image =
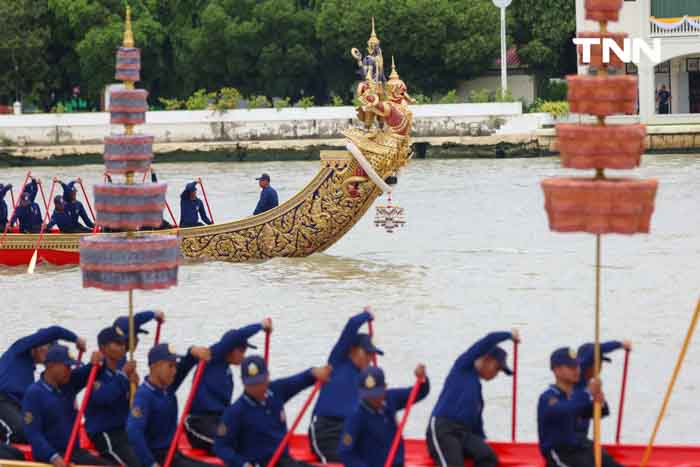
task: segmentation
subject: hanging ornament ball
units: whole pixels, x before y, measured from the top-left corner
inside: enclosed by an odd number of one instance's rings
[[[380,227],[385,229],[387,233],[393,233],[396,228],[403,227],[406,223],[404,216],[404,208],[397,205],[392,205],[390,198],[387,205],[377,205],[376,210],[375,220],[374,222],[376,227]]]

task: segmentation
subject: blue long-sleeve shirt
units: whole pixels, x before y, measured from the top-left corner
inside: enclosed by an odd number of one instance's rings
[[[212,224],[212,222],[208,217],[203,203],[201,199],[197,198],[193,200],[189,198],[189,193],[186,198],[183,193],[180,204],[181,214],[180,223],[180,227],[189,227],[196,226],[199,222],[199,218],[201,217],[202,222],[208,225]]]
[[[31,353],[32,348],[43,346],[57,340],[76,342],[78,338],[76,334],[60,326],[52,326],[47,328],[43,328],[32,334],[16,341],[0,356],[0,392],[20,404],[28,387],[34,383],[35,363]]]
[[[266,465],[281,441],[287,432],[287,426],[284,405],[287,401],[306,388],[314,384],[315,379],[310,369],[287,378],[271,381],[265,402],[260,402],[244,393],[236,402],[225,410],[214,444],[214,453],[229,467],[241,467],[246,463]],[[286,448],[285,455],[290,452]]]
[[[313,413],[317,416],[344,418],[352,414],[359,401],[357,385],[361,370],[355,366],[349,356],[351,345],[361,326],[372,319],[370,312],[362,312],[349,319],[331,353],[328,362],[333,368],[332,378],[322,387]]]
[[[129,392],[130,386],[128,378],[122,370],[113,370],[103,365],[98,372],[85,415],[86,420],[85,428],[90,435],[120,429],[125,429],[129,411]]]
[[[261,192],[260,197],[253,214],[255,215],[263,213],[274,208],[278,206],[279,202],[277,193],[275,189],[270,186],[264,187]]]
[[[157,318],[154,311],[147,310],[135,313],[134,318],[135,333],[138,333],[141,329],[141,327],[153,320]],[[120,316],[114,320],[113,326],[119,327],[128,337],[129,329],[129,321],[128,316]]]
[[[3,185],[0,189],[0,225],[6,224],[8,220],[8,208],[5,199],[4,200],[6,193],[13,187],[9,184]]]
[[[349,416],[345,421],[338,452],[345,467],[383,467],[386,461],[397,430],[397,412],[405,408],[412,388],[387,389],[384,405],[378,410],[374,409],[364,401],[360,402],[354,413]],[[404,445],[402,437],[392,465],[404,465]],[[420,401],[428,395],[430,387],[427,377],[421,385],[415,402]]]
[[[210,414],[222,414],[226,408],[230,405],[234,389],[234,381],[230,366],[226,359],[229,353],[236,348],[245,345],[246,340],[263,329],[261,324],[253,324],[242,328],[230,330],[222,336],[221,340],[210,347],[211,359],[205,368],[196,394],[191,407],[191,414],[195,415]]]
[[[61,183],[64,192],[63,196],[65,203],[65,211],[70,217],[74,226],[80,225],[79,220],[80,218],[88,228],[94,228],[94,224],[88,215],[82,203],[76,199],[76,200],[71,201],[69,192],[75,191],[74,186],[77,181],[72,181],[67,184],[62,182]]]
[[[577,435],[576,429],[577,419],[581,417],[590,417],[593,409],[593,403],[591,397],[570,397],[555,385],[551,385],[547,390],[542,393],[539,399],[537,412],[538,416],[538,430],[540,451],[545,456],[553,449],[583,447],[583,440]]]
[[[71,216],[65,210],[61,212],[55,210],[52,214],[49,222],[45,229],[46,231],[50,231],[54,226],[58,226],[60,232],[65,233],[73,233],[76,231],[75,227],[76,227]]]
[[[575,385],[573,397],[578,398],[589,399],[590,395],[587,390],[587,386],[589,381],[585,376],[583,371],[585,366],[592,366],[593,359],[593,355],[587,355],[583,356],[579,355],[579,359],[584,356],[585,360],[582,365],[582,371],[580,381]],[[590,426],[591,416],[587,417],[580,417],[577,419],[576,430],[578,435],[584,439],[588,437]],[[607,341],[600,344],[601,356],[608,354],[623,347],[622,341]],[[609,406],[605,403],[602,407],[602,416],[605,417],[610,414]]]
[[[463,425],[476,435],[486,438],[483,426],[483,419],[482,415],[484,406],[480,377],[475,367],[476,360],[485,355],[501,342],[512,338],[512,334],[508,332],[492,332],[474,344],[456,360],[448,375],[436,404],[432,412],[433,417],[446,418]]]
[[[72,371],[69,383],[58,388],[49,385],[42,377],[29,387],[22,402],[22,408],[24,419],[24,432],[31,445],[33,458],[40,462],[50,462],[54,455],[64,452],[67,446],[74,421],[77,415],[75,404],[76,395],[85,387],[90,373],[91,365],[83,365]],[[75,447],[80,448],[80,439],[76,439]]]
[[[156,462],[152,451],[168,449],[177,428],[178,403],[175,393],[197,361],[188,350],[188,355],[178,363],[176,376],[173,384],[164,389],[153,386],[147,377],[136,391],[133,404],[127,420],[127,433],[129,441],[142,465],[149,466]]]

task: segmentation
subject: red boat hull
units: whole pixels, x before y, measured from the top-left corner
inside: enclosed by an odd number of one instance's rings
[[[59,266],[70,265],[78,265],[80,260],[80,254],[75,252],[56,250],[48,250],[40,249],[37,258],[37,264],[46,263]],[[1,253],[0,264],[8,266],[27,266],[35,250],[3,250]]]
[[[516,443],[503,442],[491,442],[490,444],[499,456],[499,466],[504,467],[543,467],[545,463],[540,454],[537,443],[520,442]],[[700,446],[656,446],[647,467],[700,467]],[[424,439],[407,439],[405,445],[405,465],[413,467],[431,466],[435,465],[428,453]],[[605,447],[617,461],[627,467],[640,467],[645,447],[640,445],[610,445]],[[292,439],[290,448],[292,456],[299,460],[311,463],[318,463],[309,446],[307,435],[295,435]],[[208,456],[203,451],[192,449],[184,435],[180,443],[180,450],[187,455],[211,463],[223,465],[218,458]],[[24,452],[28,460],[32,460],[30,447],[26,445],[15,445]],[[91,448],[91,443],[83,431],[81,437],[81,446]],[[472,462],[467,462],[464,466],[472,466]]]

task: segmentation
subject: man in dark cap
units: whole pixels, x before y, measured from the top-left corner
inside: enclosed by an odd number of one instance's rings
[[[592,377],[588,382],[586,398],[575,397],[575,385],[579,382],[581,374],[581,361],[573,349],[565,347],[554,351],[550,358],[550,367],[555,377],[555,383],[540,395],[538,406],[538,425],[539,447],[548,467],[559,467],[567,465],[578,467],[595,467],[593,444],[588,440],[581,439],[576,430],[579,417],[590,417],[593,411],[594,402],[606,403],[600,380]],[[621,467],[618,463],[603,449],[602,462],[603,467]]]
[[[358,380],[360,403],[345,421],[339,453],[345,467],[384,467],[392,444],[397,431],[397,413],[405,408],[412,389],[411,387],[387,390],[384,373],[379,367],[369,367],[363,370]],[[414,375],[423,381],[416,397],[416,402],[423,400],[428,395],[430,387],[424,365],[420,364],[415,368]],[[404,450],[402,437],[392,465],[404,466]]]
[[[138,335],[141,334],[149,334],[149,331],[142,329],[143,326],[153,320],[155,320],[159,323],[163,323],[165,319],[164,311],[156,310],[151,310],[134,313],[135,339],[135,347],[137,347],[139,342]],[[128,316],[120,316],[114,321],[113,326],[120,328],[123,333],[127,336],[127,345],[128,347],[129,325],[129,320]]]
[[[73,218],[66,209],[64,197],[58,195],[54,197],[54,211],[51,217],[50,221],[45,230],[49,231],[54,226],[58,226],[61,233],[85,233],[93,231],[91,229],[82,225],[79,221],[75,222]]]
[[[12,188],[12,184],[0,184],[0,230],[4,230],[8,221],[8,207],[5,198],[6,193]]]
[[[210,351],[205,347],[191,347],[185,356],[178,355],[173,347],[166,343],[153,346],[148,355],[149,373],[137,390],[127,423],[128,439],[138,458],[142,467],[150,467],[163,465],[177,428],[178,416],[178,404],[176,392],[197,360],[210,360]],[[171,466],[176,467],[206,467],[211,465],[188,457],[176,450]]]
[[[331,366],[312,368],[292,376],[270,382],[267,366],[263,358],[259,356],[251,356],[244,359],[241,366],[241,375],[244,387],[244,394],[233,404],[226,409],[218,429],[214,447],[214,451],[227,467],[251,467],[256,465],[263,466],[267,465],[275,451],[287,432],[287,425],[284,405],[297,394],[312,385],[317,381],[324,382],[329,380],[331,373]],[[277,467],[303,467],[310,466],[291,457],[287,448],[277,463]]]
[[[39,462],[50,463],[57,467],[67,467],[64,457],[69,441],[71,431],[77,415],[75,396],[86,386],[92,365],[99,363],[101,356],[98,351],[93,354],[91,364],[80,366],[71,370],[77,363],[70,354],[67,347],[55,344],[48,349],[45,361],[46,368],[39,380],[31,385],[23,398],[22,405],[26,435],[31,445],[33,459]],[[80,448],[80,442],[77,438],[71,459],[71,464],[98,465],[111,465],[111,463]]]
[[[181,207],[180,227],[193,227],[206,225],[210,225],[213,223],[208,217],[206,213],[203,201],[197,197],[197,182],[189,182],[181,194],[180,208]],[[201,217],[202,222],[198,221]]]
[[[382,351],[374,346],[368,334],[359,333],[359,329],[366,323],[375,319],[370,309],[366,307],[363,312],[350,318],[344,328],[329,357],[328,362],[333,368],[333,377],[331,381],[323,386],[313,412],[312,419],[309,429],[309,438],[315,454],[323,463],[332,462],[341,462],[338,453],[338,447],[345,419],[352,414],[359,401],[356,385],[360,372],[369,366],[374,354],[384,355]]]
[[[52,326],[47,328],[43,328],[32,334],[16,341],[0,356],[0,441],[6,443],[26,443],[27,439],[24,435],[24,424],[21,409],[21,403],[26,391],[35,382],[34,375],[37,364],[44,364],[49,344],[59,340],[63,340],[76,343],[78,349],[84,351],[86,347],[85,340],[65,328],[58,326]]]
[[[129,413],[130,383],[138,384],[138,375],[136,371],[136,362],[132,361],[121,364],[125,360],[127,338],[126,334],[116,325],[102,329],[98,335],[98,343],[100,351],[103,356],[102,365],[98,371],[93,389],[85,415],[86,420],[85,428],[90,439],[100,454],[116,464],[128,466],[139,466],[139,461],[129,443],[126,431],[126,423]]]
[[[210,347],[211,358],[203,372],[201,381],[191,407],[190,414],[186,420],[185,426],[190,444],[194,447],[209,451],[213,450],[213,445],[220,419],[224,411],[231,403],[234,387],[231,365],[240,365],[248,348],[257,349],[247,340],[262,330],[272,332],[272,323],[270,319],[264,319],[261,323],[249,325],[239,329],[231,329],[223,335],[220,341]]]
[[[472,459],[475,467],[495,467],[498,463],[498,459],[492,448],[487,444],[483,424],[483,412],[484,404],[481,380],[490,381],[502,372],[510,376],[512,372],[506,363],[507,353],[498,344],[509,339],[519,341],[518,331],[510,332],[492,332],[474,344],[456,360],[447,377],[440,395],[432,413],[426,435],[429,451],[435,462],[441,467],[463,465],[465,459]]]
[[[276,190],[270,186],[270,177],[267,173],[263,173],[260,177],[256,178],[262,191],[261,192],[260,198],[254,211],[253,215],[261,214],[278,206],[279,202]]]
[[[36,179],[32,178],[31,182],[26,185],[21,195],[20,202],[10,221],[10,226],[12,226],[19,220],[19,228],[21,233],[39,233],[43,222],[40,207],[35,201],[38,191],[38,183]]]
[[[87,228],[87,231],[92,231],[94,224],[88,215],[82,203],[77,200],[77,192],[76,183],[81,183],[81,179],[79,178],[66,184],[54,177],[54,181],[60,183],[63,189],[63,195],[65,207],[65,211],[70,217],[77,232],[79,227],[84,229],[86,228],[79,223],[81,218]]]

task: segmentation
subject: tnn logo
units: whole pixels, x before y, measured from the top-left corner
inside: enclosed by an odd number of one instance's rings
[[[602,59],[603,63],[609,63],[611,52],[619,58],[623,63],[631,63],[640,64],[642,52],[653,64],[657,64],[661,62],[661,40],[657,38],[653,40],[653,46],[649,46],[643,39],[637,38],[632,39],[628,38],[624,39],[622,49],[614,39],[608,38],[573,38],[574,44],[582,46],[582,61],[586,64],[590,63],[592,46],[601,46],[602,41]]]

